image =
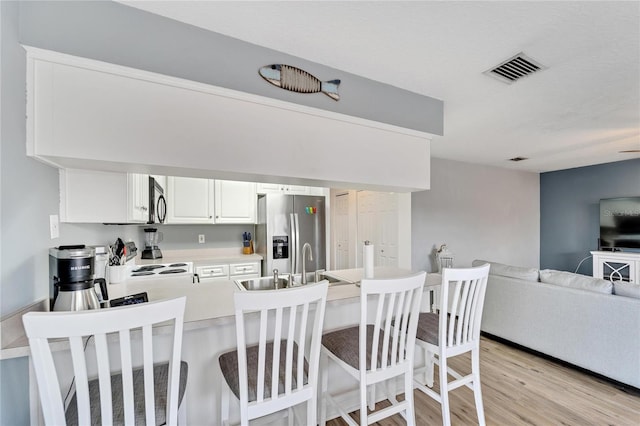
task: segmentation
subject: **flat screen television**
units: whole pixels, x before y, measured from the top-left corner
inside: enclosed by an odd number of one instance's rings
[[[604,199],[600,200],[600,249],[640,249],[640,197],[628,197],[626,198],[620,198]]]

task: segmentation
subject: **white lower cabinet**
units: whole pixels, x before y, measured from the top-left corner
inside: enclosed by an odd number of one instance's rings
[[[222,263],[196,267],[195,271],[199,278],[200,283],[206,283],[212,281],[222,281],[235,280],[260,277],[261,266],[261,262],[243,262],[241,263]]]
[[[148,222],[149,206],[148,175],[140,174],[96,171],[76,169],[60,169],[59,173],[60,187],[60,221],[71,223],[144,223]]]
[[[225,280],[225,281],[229,279],[229,264],[217,264],[207,266],[197,267],[195,271],[199,278],[200,282],[206,281]]]
[[[213,224],[214,206],[214,181],[209,179],[181,177],[167,177],[167,218],[166,223],[171,224]]]
[[[623,281],[636,284],[640,284],[640,253],[626,252],[592,251],[593,261],[593,276],[599,278],[611,281]]]
[[[233,263],[229,265],[229,273],[231,279],[238,279],[239,276],[248,277],[260,277],[261,266],[260,262],[251,262],[249,263]]]

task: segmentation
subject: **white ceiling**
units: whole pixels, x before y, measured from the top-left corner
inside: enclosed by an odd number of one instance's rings
[[[122,1],[129,5],[180,21],[445,101],[445,135],[434,139],[431,152],[434,157],[540,172],[563,169],[640,157],[640,152],[623,154],[618,151],[640,149],[640,1],[512,2],[488,1],[458,2],[436,1],[260,2],[180,1]],[[483,72],[522,51],[549,68],[509,85],[486,76]],[[516,164],[506,160],[518,156],[530,158]]]

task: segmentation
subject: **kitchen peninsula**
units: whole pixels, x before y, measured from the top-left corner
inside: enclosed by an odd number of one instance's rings
[[[217,363],[217,355],[236,346],[236,341],[233,293],[241,290],[234,280],[219,280],[212,284],[175,282],[171,279],[154,280],[150,279],[109,285],[110,299],[147,291],[149,301],[187,296],[183,342],[183,360],[189,364],[189,376],[187,386],[187,416],[190,424],[213,425],[217,423],[219,409],[217,396],[222,378]],[[328,330],[359,323],[359,287],[355,281],[360,281],[362,274],[361,268],[341,271],[330,271],[333,275],[353,282],[343,281],[339,284],[330,284],[328,293],[324,329]],[[0,354],[2,359],[28,356],[29,352],[27,341],[23,333],[11,343],[3,346]],[[375,273],[376,278],[390,278],[409,274],[411,271],[394,268],[376,268]],[[428,274],[425,285],[425,290],[434,290],[440,283],[440,275]],[[340,390],[355,388],[355,384],[347,380],[336,380],[330,385]],[[423,310],[427,310],[429,306],[428,292],[423,297]],[[166,342],[160,339],[161,344],[158,350],[162,351]],[[164,334],[161,326],[155,331],[160,335]],[[61,384],[64,390],[68,384],[61,380]],[[32,387],[31,394],[35,395],[36,389]],[[66,347],[60,347],[59,350],[64,351]],[[32,411],[35,406],[32,400]]]

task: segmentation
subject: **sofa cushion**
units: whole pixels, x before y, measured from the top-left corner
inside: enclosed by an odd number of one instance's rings
[[[602,279],[592,277],[564,271],[560,271],[545,269],[547,270],[540,270],[540,281],[543,283],[551,284],[605,294],[612,294],[613,288],[613,284],[609,281]]]
[[[614,294],[622,296],[630,297],[640,299],[640,285],[622,281],[615,281],[613,284],[613,290]]]
[[[530,281],[538,281],[539,275],[538,270],[534,268],[529,268],[514,266],[482,260],[474,260],[471,266],[480,266],[486,263],[490,263],[490,274]]]

